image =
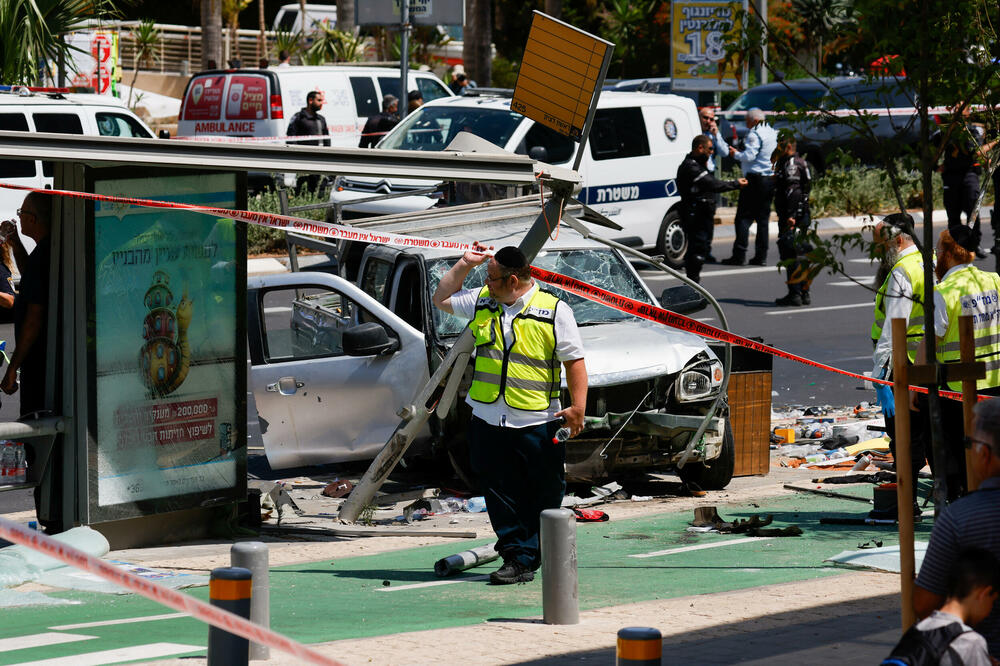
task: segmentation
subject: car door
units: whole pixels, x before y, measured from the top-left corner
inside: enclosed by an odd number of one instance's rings
[[[248,281],[248,340],[251,362],[250,387],[269,464],[275,469],[374,458],[399,423],[398,410],[409,403],[428,378],[424,336],[353,284],[341,278],[322,273],[295,273],[283,275],[257,277]],[[386,354],[350,355],[343,344],[344,331],[371,322],[381,325],[396,344],[395,350]]]

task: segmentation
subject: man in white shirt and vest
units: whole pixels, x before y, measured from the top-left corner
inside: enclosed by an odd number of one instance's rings
[[[484,493],[489,516],[498,540],[496,549],[505,563],[489,577],[493,584],[530,582],[540,564],[539,529],[541,510],[560,507],[565,487],[565,447],[554,438],[563,421],[573,437],[582,431],[587,389],[587,377],[581,340],[571,308],[549,292],[542,291],[531,277],[526,256],[517,247],[502,247],[492,259],[477,251],[469,251],[442,277],[433,297],[435,307],[469,320],[476,344],[474,375],[467,399],[473,414],[469,430],[470,462]],[[470,271],[488,260],[483,288],[463,289],[463,284]],[[564,409],[560,404],[561,368],[565,373],[572,404]]]
[[[978,270],[973,264],[980,239],[979,233],[969,226],[959,225],[941,232],[937,243],[935,272],[938,279],[934,295],[934,324],[936,336],[936,359],[942,363],[960,363],[959,316],[972,315],[975,360],[985,362],[986,376],[977,380],[977,392],[981,395],[1000,396],[1000,274]],[[945,398],[940,401],[943,427],[949,457],[945,464],[949,502],[965,494],[964,429],[962,402]],[[958,392],[962,390],[961,381],[951,381],[943,388]],[[922,358],[924,339],[917,353],[917,358]]]
[[[882,265],[876,284],[880,284],[876,292],[874,317],[871,329],[871,339],[874,346],[872,378],[891,380],[893,367],[891,319],[906,319],[907,355],[910,364],[914,363],[917,350],[924,334],[924,267],[922,257],[912,238],[913,218],[905,213],[896,213],[887,216],[875,226],[873,237]],[[886,430],[890,438],[890,449],[895,457],[895,406],[892,386],[875,383],[877,401],[883,412]],[[911,463],[914,480],[925,463],[925,434],[924,421],[917,412],[911,420]],[[916,483],[912,490],[916,500]]]

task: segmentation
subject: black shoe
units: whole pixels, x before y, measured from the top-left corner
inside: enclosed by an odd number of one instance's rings
[[[490,583],[496,585],[505,585],[509,584],[530,582],[534,580],[534,572],[529,569],[516,560],[512,560],[504,563],[498,570],[490,574]]]
[[[803,291],[800,295],[801,300],[803,305],[811,305],[811,297],[808,291]]]
[[[713,256],[714,255],[709,254],[705,257],[704,263],[709,264],[716,264],[720,262]]]
[[[794,293],[788,293],[786,296],[776,299],[775,303],[780,306],[786,307],[787,306],[801,306],[803,302],[800,296]]]
[[[743,266],[745,262],[744,259],[733,256],[723,260],[720,263],[724,265],[735,266]]]
[[[766,259],[759,257],[754,256],[756,257],[751,258],[749,262],[747,262],[751,265],[762,266],[766,265]]]
[[[992,254],[992,249],[980,247],[976,249],[975,254],[977,259],[981,259],[986,257]]]

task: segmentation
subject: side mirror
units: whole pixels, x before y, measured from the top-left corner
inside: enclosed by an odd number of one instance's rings
[[[664,289],[660,297],[660,302],[663,308],[670,310],[678,314],[689,314],[697,312],[705,308],[708,304],[707,299],[692,287],[685,284]]]
[[[170,139],[171,136],[169,130],[163,129],[161,129],[158,134],[158,138],[163,139]]]
[[[529,150],[528,155],[533,160],[548,163],[548,151],[544,146],[538,145],[533,147]]]
[[[396,351],[399,346],[398,340],[390,340],[384,327],[376,322],[368,322],[348,329],[343,332],[342,343],[345,354],[352,356],[362,356],[385,355]]]

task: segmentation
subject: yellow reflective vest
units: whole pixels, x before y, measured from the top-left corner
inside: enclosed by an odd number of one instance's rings
[[[476,352],[473,379],[468,396],[478,402],[493,403],[502,395],[509,406],[519,409],[537,411],[548,409],[551,400],[560,396],[561,367],[555,356],[555,314],[558,297],[539,289],[512,321],[514,342],[509,349],[505,348],[502,326],[503,307],[489,295],[488,287],[483,287],[476,304],[475,315],[469,325],[475,337]]]
[[[939,336],[937,344],[937,359],[945,363],[956,363],[960,361],[960,348],[958,319],[962,315],[973,316],[973,331],[975,339],[975,360],[986,362],[986,377],[977,380],[977,390],[1000,386],[1000,277],[996,273],[980,271],[971,263],[952,273],[935,287],[944,300],[948,318],[948,327],[944,336]],[[961,391],[961,381],[948,382],[949,389]]]
[[[876,294],[874,318],[871,333],[873,344],[877,344],[881,336],[886,316],[884,300],[892,278],[892,273],[898,268],[902,268],[912,288],[911,293],[915,296],[907,323],[907,355],[911,363],[915,362],[916,351],[924,335],[924,309],[922,303],[924,291],[924,277],[922,255],[918,252],[913,252],[904,256],[897,261]]]

